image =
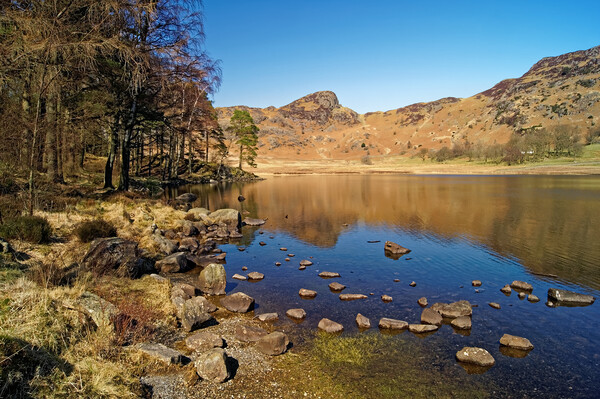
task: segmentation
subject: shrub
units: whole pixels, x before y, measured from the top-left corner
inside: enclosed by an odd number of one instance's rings
[[[4,223],[0,225],[0,236],[9,239],[17,239],[39,244],[40,243],[45,243],[49,241],[52,229],[49,223],[45,218],[34,216],[20,216],[7,219]]]
[[[101,219],[95,219],[97,220],[83,222],[76,228],[74,232],[77,236],[82,242],[89,242],[97,238],[112,237],[116,236],[117,232],[115,227],[109,223]]]

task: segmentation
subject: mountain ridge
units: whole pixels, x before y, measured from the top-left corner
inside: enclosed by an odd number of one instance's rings
[[[216,108],[220,124],[226,128],[234,109],[244,109],[250,112],[259,128],[259,158],[286,159],[357,159],[365,156],[414,156],[422,148],[437,150],[445,146],[450,148],[460,145],[489,145],[507,143],[513,134],[520,134],[539,127],[550,128],[565,124],[580,137],[596,127],[600,114],[600,45],[587,50],[581,50],[539,60],[522,77],[506,79],[486,90],[467,98],[447,97],[433,101],[417,103],[386,111],[376,111],[360,114],[342,105],[333,91],[321,91],[309,94],[281,107],[260,108],[244,106]]]

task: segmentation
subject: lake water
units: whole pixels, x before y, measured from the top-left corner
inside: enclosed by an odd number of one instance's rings
[[[238,209],[250,217],[269,218],[263,227],[243,227],[244,238],[238,242],[220,246],[227,254],[228,293],[242,291],[256,298],[256,313],[279,312],[281,326],[292,322],[283,315],[288,308],[303,307],[309,316],[296,328],[316,330],[319,319],[326,317],[345,325],[344,335],[381,334],[376,326],[382,316],[419,324],[421,310],[416,299],[426,296],[430,304],[465,299],[474,304],[471,333],[464,336],[447,324],[431,335],[419,337],[407,332],[392,337],[388,345],[409,343],[428,354],[417,360],[424,369],[456,376],[466,383],[484,383],[494,387],[494,396],[527,397],[597,397],[600,387],[600,305],[552,308],[545,305],[548,288],[555,287],[600,296],[600,177],[492,176],[330,175],[320,176],[275,176],[259,182],[180,187],[169,195],[191,191],[200,197],[195,204],[212,210],[229,207]],[[464,346],[484,347],[494,356],[497,364],[482,375],[469,374],[457,365],[453,354]],[[510,357],[502,353],[497,341],[505,333],[528,338],[536,347],[524,358]],[[533,303],[519,299],[515,292],[507,297],[498,290],[515,279],[530,282],[541,302]],[[343,292],[367,294],[367,299],[343,303],[328,287],[333,280],[348,286]],[[264,280],[256,283],[240,282],[230,278],[243,267],[266,274]],[[413,251],[396,260],[385,256],[383,246],[388,239]],[[367,316],[375,327],[366,332],[359,332],[354,321],[357,312]],[[314,300],[302,300],[297,293],[301,287],[319,292]],[[378,362],[393,371],[396,358],[382,354]],[[323,279],[317,276],[320,271],[339,272],[341,278]],[[297,269],[302,259],[309,259],[315,264],[303,270]],[[379,297],[384,294],[392,296],[394,302],[384,303]],[[488,302],[499,302],[501,309],[489,308]],[[477,288],[470,286],[475,278],[484,284]],[[242,204],[236,199],[241,193],[247,198]],[[296,255],[285,262],[288,253]]]

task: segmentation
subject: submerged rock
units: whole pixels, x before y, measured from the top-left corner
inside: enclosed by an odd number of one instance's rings
[[[525,350],[532,350],[534,347],[528,339],[521,337],[515,336],[508,334],[504,334],[499,341],[501,345],[509,347],[516,349]]]
[[[260,321],[265,322],[270,322],[278,320],[279,318],[277,313],[264,313],[257,316],[256,316]]]
[[[553,302],[559,305],[584,306],[590,305],[594,303],[595,297],[589,295],[577,293],[572,291],[550,288],[548,291],[548,301]]]
[[[472,364],[485,367],[490,367],[495,364],[495,360],[491,354],[486,350],[481,348],[473,347],[465,347],[456,353],[456,359],[460,362]]]
[[[326,318],[322,318],[318,324],[318,328],[323,331],[330,333],[335,333],[342,332],[344,329],[342,325]]]

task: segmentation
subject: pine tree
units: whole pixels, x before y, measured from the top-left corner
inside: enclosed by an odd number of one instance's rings
[[[244,110],[235,110],[233,115],[230,120],[231,123],[230,128],[237,138],[236,144],[239,144],[239,168],[242,169],[243,160],[252,167],[256,167],[255,159],[257,155],[257,150],[258,138],[257,133],[259,129],[254,123],[253,119],[249,112]]]

